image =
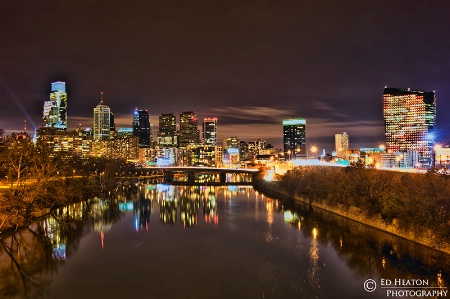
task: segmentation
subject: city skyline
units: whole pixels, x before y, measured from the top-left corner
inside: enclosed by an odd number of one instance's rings
[[[334,146],[334,134],[346,131],[351,137],[350,149],[384,143],[383,92],[385,86],[404,89],[435,91],[437,100],[437,142],[449,144],[450,119],[445,116],[450,112],[450,63],[447,52],[450,41],[450,20],[445,16],[450,4],[443,2],[424,3],[420,1],[378,1],[362,3],[358,1],[303,3],[297,1],[232,3],[219,1],[214,3],[166,1],[126,5],[117,1],[102,2],[80,1],[65,4],[55,1],[28,3],[16,1],[3,3],[0,12],[0,39],[7,41],[0,51],[0,129],[20,131],[26,119],[28,131],[40,126],[44,101],[48,101],[48,87],[51,82],[62,81],[67,83],[68,103],[67,112],[68,128],[92,126],[92,110],[98,103],[98,94],[103,90],[108,105],[114,113],[116,127],[131,127],[133,108],[148,109],[152,125],[157,125],[160,113],[180,114],[183,110],[196,110],[199,119],[216,116],[219,120],[218,140],[237,135],[242,140],[265,139],[279,149],[283,146],[282,120],[293,116],[307,119],[306,141],[308,146],[314,144],[331,152]]]

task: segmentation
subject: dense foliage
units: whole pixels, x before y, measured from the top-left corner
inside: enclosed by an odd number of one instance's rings
[[[129,164],[124,160],[114,160],[103,158],[95,158],[83,159],[63,153],[56,156],[49,155],[45,147],[38,143],[35,145],[27,134],[13,134],[2,139],[0,150],[0,158],[1,174],[0,181],[3,188],[0,194],[0,231],[10,228],[29,224],[36,216],[41,215],[46,211],[66,205],[71,202],[79,201],[100,195],[104,192],[108,192],[116,188],[120,177],[131,172],[134,166]]]
[[[439,241],[448,242],[450,238],[450,178],[438,174],[432,170],[426,174],[394,172],[369,169],[357,163],[345,168],[319,167],[305,167],[297,168],[286,173],[281,179],[280,184],[292,196],[300,196],[312,202],[317,202],[347,210],[352,206],[357,208],[369,217],[380,215],[388,223],[396,222],[402,228],[419,231],[432,230]]]

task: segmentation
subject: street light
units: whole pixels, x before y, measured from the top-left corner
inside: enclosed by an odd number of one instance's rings
[[[311,146],[310,150],[313,154],[314,156],[316,154],[318,150],[317,146],[313,146],[315,145]]]

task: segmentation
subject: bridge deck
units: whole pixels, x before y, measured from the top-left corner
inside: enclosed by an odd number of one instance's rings
[[[206,167],[184,166],[174,166],[172,167],[145,167],[145,169],[150,170],[162,171],[185,172],[204,172],[227,173],[257,173],[261,171],[259,169],[249,168],[228,168],[210,167]]]

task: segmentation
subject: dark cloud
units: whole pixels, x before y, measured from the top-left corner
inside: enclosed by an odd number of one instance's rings
[[[130,126],[132,111],[136,108],[149,110],[152,122],[157,128],[157,116],[162,113],[196,110],[200,116],[219,116],[219,138],[236,135],[243,139],[270,138],[281,146],[281,120],[293,115],[307,119],[309,142],[318,141],[331,144],[336,131],[347,131],[360,144],[374,145],[383,139],[382,120],[382,93],[384,86],[430,90],[436,90],[438,102],[438,122],[442,138],[446,141],[450,122],[446,116],[450,108],[447,99],[450,95],[450,59],[447,54],[450,46],[450,20],[447,15],[450,5],[445,1],[352,1],[272,1],[266,0],[220,1],[158,1],[44,0],[40,1],[0,0],[0,102],[0,127],[9,130],[22,129],[24,117],[39,125],[43,101],[47,99],[52,81],[66,81],[69,94],[69,125],[90,124],[94,106],[98,103],[100,92],[105,91],[105,103],[110,106],[121,126]]]

